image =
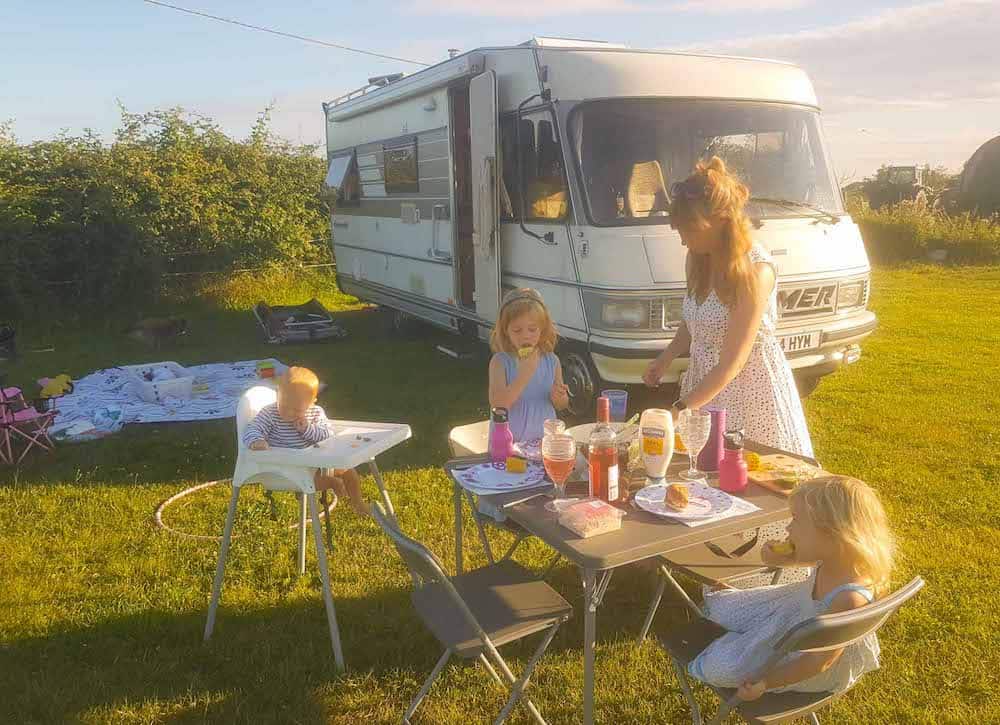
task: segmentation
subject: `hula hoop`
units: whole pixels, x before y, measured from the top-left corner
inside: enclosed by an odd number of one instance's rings
[[[175,529],[166,524],[162,517],[164,512],[169,506],[186,497],[201,490],[223,483],[229,483],[233,479],[218,479],[187,488],[163,501],[156,509],[154,515],[154,521],[158,528],[175,535],[185,538],[204,541],[220,541],[223,537],[217,536],[193,534]],[[326,506],[321,507],[319,516],[321,520],[325,519],[337,504],[338,500],[336,494],[331,491],[332,501]],[[298,528],[298,521],[287,527],[287,530],[293,530]],[[234,539],[239,537],[235,533],[230,537]],[[306,525],[310,523],[307,516]]]

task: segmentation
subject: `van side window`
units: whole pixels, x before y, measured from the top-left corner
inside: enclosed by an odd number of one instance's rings
[[[392,145],[383,146],[383,160],[385,190],[387,194],[418,193],[419,189],[417,153],[417,137],[412,138]]]
[[[330,157],[327,174],[324,180],[322,196],[337,205],[348,205],[358,203],[360,198],[360,178],[355,149],[334,154]]]
[[[501,166],[501,213],[504,221],[517,221],[523,213],[525,221],[545,222],[564,220],[568,214],[569,198],[561,147],[554,126],[547,112],[541,112],[520,120],[520,146],[518,146],[518,133],[515,116],[502,117],[500,126]],[[522,190],[526,212],[521,210],[521,194]],[[521,174],[518,178],[518,158]]]

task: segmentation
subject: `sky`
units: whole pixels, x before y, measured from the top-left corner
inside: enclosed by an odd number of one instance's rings
[[[935,0],[886,2],[854,0],[482,0],[289,0],[279,3],[256,0],[166,0],[172,4],[286,32],[414,60],[434,63],[447,57],[447,50],[514,44],[543,35],[607,40],[639,48],[694,50],[790,60],[802,66],[811,76],[823,107],[824,124],[837,171],[843,181],[860,179],[885,163],[942,165],[955,172],[980,144],[1000,133],[1000,0]],[[211,118],[234,137],[244,138],[260,112],[270,105],[273,130],[294,142],[323,143],[324,131],[321,103],[362,85],[369,76],[420,69],[418,65],[371,57],[241,28],[135,0],[1,0],[0,5],[0,122],[11,121],[17,138],[25,143],[90,128],[109,140],[120,120],[119,103],[133,113],[178,106]]]

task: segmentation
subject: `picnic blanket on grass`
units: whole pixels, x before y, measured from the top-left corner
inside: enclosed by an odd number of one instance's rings
[[[167,398],[161,403],[147,403],[132,391],[128,374],[120,368],[109,368],[96,371],[74,382],[74,392],[58,399],[56,419],[52,431],[58,437],[59,431],[82,431],[88,423],[96,424],[98,432],[112,433],[129,423],[156,423],[206,420],[234,417],[239,399],[246,390],[262,382],[257,374],[258,360],[186,366],[187,372],[194,377],[195,392],[190,399]],[[284,369],[284,364],[269,358],[277,370]],[[109,417],[113,422],[109,430],[107,423]],[[79,439],[100,436],[90,434]]]

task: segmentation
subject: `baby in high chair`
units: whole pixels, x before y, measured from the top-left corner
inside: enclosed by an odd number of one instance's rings
[[[729,630],[706,647],[689,665],[689,675],[716,686],[738,688],[737,695],[741,700],[755,700],[768,691],[841,691],[850,687],[866,672],[878,668],[880,647],[874,632],[842,648],[790,656],[766,673],[760,671],[776,643],[792,626],[819,614],[849,611],[872,602],[887,592],[894,546],[885,512],[875,492],[860,480],[841,476],[811,480],[799,486],[790,497],[792,517],[786,542],[767,542],[761,555],[768,566],[813,566],[813,575],[804,582],[742,590],[707,591],[703,609],[707,618]]]
[[[316,404],[320,383],[315,373],[304,367],[290,367],[285,375],[279,379],[277,391],[277,402],[263,407],[245,428],[243,443],[252,450],[265,450],[271,447],[292,448],[306,448],[319,443],[330,436],[327,418],[322,408]],[[360,478],[354,469],[317,469],[314,480],[316,491],[331,489],[340,497],[346,496],[352,508],[360,515],[367,515],[371,512],[362,497]]]

